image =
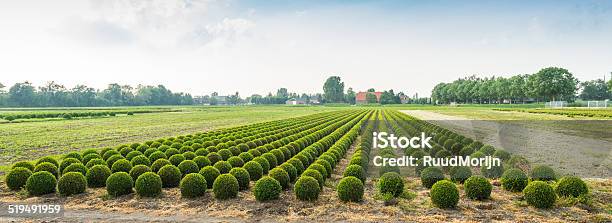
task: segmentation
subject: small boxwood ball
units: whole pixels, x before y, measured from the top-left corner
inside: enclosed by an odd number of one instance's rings
[[[493,146],[489,145],[486,145],[482,147],[479,149],[479,153],[480,152],[486,155],[493,155],[496,151],[496,150]]]
[[[485,178],[481,176],[472,176],[466,180],[464,185],[464,189],[467,197],[471,199],[478,200],[482,200],[490,198],[490,195],[492,190],[492,186],[490,182]]]
[[[234,198],[237,197],[238,192],[239,188],[239,184],[237,180],[233,175],[229,174],[221,174],[214,180],[213,187],[213,191],[215,198],[223,200],[224,199]]]
[[[115,172],[108,177],[106,183],[106,187],[107,191],[110,196],[115,197],[132,193],[133,192],[132,187],[134,183],[133,180],[129,174],[125,172]]]
[[[46,171],[34,172],[27,180],[25,187],[29,194],[34,196],[38,196],[53,193],[55,193],[56,189],[56,185],[57,181],[55,176],[49,172]],[[53,164],[48,163],[52,166]]]
[[[496,179],[501,177],[504,171],[503,165],[500,164],[499,166],[495,166],[493,165],[489,167],[484,165],[480,167],[481,174],[485,177],[492,179]]]
[[[136,192],[139,196],[144,197],[156,197],[160,195],[162,191],[162,180],[160,176],[155,173],[151,172],[147,172],[142,174],[136,179],[135,186]]]
[[[298,175],[302,173],[305,169],[303,164],[300,160],[295,158],[292,158],[287,161],[287,162],[295,167],[297,171]]]
[[[440,208],[455,208],[459,200],[459,192],[455,184],[448,180],[442,180],[435,183],[432,187],[430,191],[430,196],[432,203],[436,206]]]
[[[164,188],[170,188],[179,186],[182,175],[180,170],[178,167],[171,165],[167,165],[163,167],[156,173],[161,177],[162,180],[162,184]]]
[[[107,166],[106,160],[105,162],[103,159],[97,158],[95,158],[86,163],[86,167],[89,168],[90,168],[96,165],[103,165]]]
[[[83,164],[87,164],[90,161],[94,159],[102,159],[102,157],[96,153],[91,153],[93,154],[88,154],[84,156],[82,162]]]
[[[329,177],[329,176],[324,166],[323,166],[319,164],[314,163],[312,164],[307,168],[309,169],[313,169],[320,172],[324,179],[325,178]]]
[[[151,154],[150,154],[148,158],[149,158],[150,162],[151,162],[155,163],[154,162],[159,159],[167,159],[167,157],[165,153],[160,151],[156,151]]]
[[[390,172],[383,174],[380,178],[378,184],[378,188],[381,194],[391,194],[395,197],[396,197],[402,194],[404,186],[404,183],[402,177],[398,174],[394,172]]]
[[[316,179],[318,183],[320,188],[323,189],[324,184],[325,180],[319,171],[312,169],[306,169],[302,174],[302,176],[308,176],[312,177]]]
[[[181,196],[187,198],[191,198],[203,196],[205,194],[207,187],[207,183],[204,177],[201,175],[197,173],[189,173],[181,180],[180,185]]]
[[[133,157],[130,162],[132,166],[141,165],[143,165],[150,166],[151,164],[150,160],[145,156],[143,155],[139,155],[134,157]]]
[[[13,169],[17,167],[21,167],[31,170],[29,171],[34,171],[35,165],[31,163],[26,161],[21,161],[17,162],[10,168]]]
[[[214,165],[216,162],[221,161],[223,160],[221,156],[218,153],[214,152],[210,152],[206,157],[208,158],[211,163],[211,165]]]
[[[231,157],[226,161],[233,167],[242,167],[244,165],[244,161],[239,157],[235,156]]]
[[[230,150],[226,149],[222,149],[218,151],[218,154],[221,156],[222,160],[227,160],[234,155],[232,153]]]
[[[78,172],[82,174],[84,176],[86,175],[87,171],[88,170],[86,166],[85,166],[81,163],[74,163],[66,167],[62,173],[63,174],[65,174],[69,172]]]
[[[50,173],[54,176],[58,177],[59,175],[59,171],[57,167],[54,164],[46,162],[44,162],[37,165],[36,166],[34,170],[34,172],[38,172],[45,171]]]
[[[192,160],[197,156],[194,152],[188,151],[189,152],[184,152],[182,155],[184,156],[186,160]]]
[[[365,182],[366,177],[365,176],[365,172],[361,166],[353,164],[354,165],[349,165],[345,170],[343,174],[343,178],[348,177],[350,176],[355,177],[363,182]]]
[[[87,149],[82,152],[82,153],[83,158],[85,158],[85,156],[92,154],[94,154],[99,155],[97,151],[98,150],[91,148],[93,149]]]
[[[289,187],[290,179],[289,174],[283,169],[279,167],[270,170],[268,175],[278,181],[281,186],[283,189],[287,189]]]
[[[63,176],[59,179],[58,184],[58,190],[61,195],[68,196],[75,194],[77,194],[84,193],[86,189],[87,185],[87,181],[84,175],[79,172],[70,172],[63,174]]]
[[[203,168],[202,168],[199,173],[200,174],[204,177],[205,177],[207,183],[208,188],[213,188],[213,184],[216,179],[220,174],[219,170],[211,166],[207,166]]]
[[[197,156],[192,160],[196,163],[200,169],[206,166],[210,166],[211,164],[211,162],[204,156]]]
[[[64,158],[60,164],[59,170],[60,174],[66,168],[70,165],[74,163],[81,163],[81,161],[75,158]]]
[[[104,187],[106,184],[107,179],[112,173],[110,169],[105,165],[95,165],[89,169],[86,174],[87,183],[89,187],[93,188],[100,187]]]
[[[567,177],[562,177],[557,184],[556,191],[559,196],[570,197],[568,196],[577,197],[584,194],[588,194],[588,187],[586,183],[581,179],[579,177],[571,176],[565,176]]]
[[[149,148],[151,149],[147,149],[144,153],[143,155],[147,157],[147,158],[152,154],[155,152],[159,151],[160,150],[153,148]]]
[[[302,175],[302,176],[298,178],[294,186],[294,191],[298,199],[304,201],[312,201],[318,199],[319,193],[320,193],[320,189],[318,181],[314,178],[310,176],[304,175]]]
[[[174,148],[170,148],[166,150],[165,153],[166,157],[170,157],[177,154],[180,154],[180,151],[178,149]]]
[[[450,172],[450,177],[451,181],[459,183],[464,183],[465,180],[472,176],[472,172],[470,168],[465,166],[459,166],[455,167],[451,167]]]
[[[503,161],[506,161],[510,159],[511,158],[511,154],[508,152],[504,150],[496,150],[494,154],[492,155],[495,157],[499,158]]]
[[[254,158],[253,155],[247,152],[243,152],[239,154],[238,157],[240,157],[245,163],[250,161]]]
[[[119,151],[112,149],[107,151],[103,154],[102,153],[102,158],[106,161],[111,157],[115,155],[121,155]]]
[[[433,184],[439,181],[444,179],[444,175],[441,169],[440,169],[436,167],[427,167],[421,171],[421,176],[420,176],[423,187],[430,188],[434,185]]]
[[[126,159],[120,155],[114,155],[112,156],[107,160],[106,161],[108,166],[112,169],[112,166],[116,161]]]
[[[220,161],[216,163],[215,162],[214,166],[217,170],[218,169],[221,174],[229,173],[232,167],[230,163],[226,161]]]
[[[254,161],[250,161],[246,163],[245,164],[243,167],[244,168],[248,171],[250,178],[251,181],[255,181],[259,179],[263,176],[263,169],[261,165],[258,162]]]
[[[551,167],[544,165],[538,165],[532,169],[530,173],[530,177],[535,181],[548,181],[557,180],[556,175],[554,171]]]
[[[197,150],[196,150],[195,154],[198,156],[207,156],[209,152],[206,148],[201,148]]]
[[[250,178],[250,176],[247,170],[243,168],[239,167],[235,167],[237,168],[232,168],[229,173],[233,175],[238,181],[239,185],[239,190],[245,190],[249,188]]]
[[[157,172],[163,167],[167,165],[172,165],[169,160],[163,159],[157,159],[151,166],[151,168],[153,172]]]
[[[151,172],[152,171],[150,167],[143,165],[136,165],[131,169],[129,173],[133,180],[136,181],[140,175],[141,175],[147,172]]]
[[[175,154],[169,157],[171,158],[167,159],[170,161],[172,165],[177,166],[183,161],[185,160],[185,157],[181,154]]]
[[[199,168],[197,164],[194,161],[190,160],[185,160],[178,165],[178,167],[183,175],[184,176],[190,173],[198,173],[200,169]]]
[[[519,192],[523,190],[527,185],[528,183],[528,179],[526,175],[522,170],[515,168],[511,168],[507,170],[506,170],[502,176],[501,179],[501,183],[503,188],[508,191],[515,192]]]
[[[133,151],[135,151],[131,148],[129,147],[125,147],[123,148],[119,151],[122,156],[126,157],[127,155],[128,154]]]
[[[8,188],[12,190],[19,190],[25,186],[28,179],[32,174],[32,172],[30,169],[23,167],[13,167],[6,176],[5,181],[7,185]]]
[[[524,197],[528,204],[537,208],[549,208],[553,206],[556,200],[556,195],[552,187],[545,182],[541,181],[532,181],[527,185],[523,191]]]
[[[268,160],[267,159],[260,156],[261,157],[256,157],[252,160],[256,162],[257,162],[261,165],[263,172],[263,174],[267,174],[270,169],[271,166]]]
[[[124,157],[128,160],[131,161],[132,161],[133,158],[140,155],[143,155],[142,152],[137,151],[133,151],[129,153]]]
[[[129,173],[132,168],[132,166],[130,162],[126,159],[122,159],[117,161],[112,165],[111,170],[113,173],[120,172],[124,172]]]
[[[77,152],[70,152],[66,154],[65,154],[62,159],[72,158],[77,159],[80,163],[83,159],[83,158],[81,154]]]
[[[282,190],[282,187],[280,183],[275,179],[271,177],[267,176],[265,176],[258,180],[255,184],[254,189],[254,193],[256,200],[261,201],[265,201],[274,200],[278,199]],[[276,168],[271,171],[271,172],[276,169]]]
[[[296,179],[298,175],[297,174],[297,169],[292,165],[288,163],[283,163],[283,164],[279,166],[279,167],[283,169],[288,173],[290,180],[290,182],[294,182]]]
[[[341,179],[336,189],[338,194],[339,199],[343,201],[356,202],[361,201],[364,193],[364,186],[362,180],[356,177],[352,176],[348,176]]]

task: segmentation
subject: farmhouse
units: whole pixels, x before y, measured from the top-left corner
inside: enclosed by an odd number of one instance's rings
[[[307,104],[307,100],[303,98],[292,98],[288,100],[285,103],[288,105],[302,105]]]
[[[372,95],[376,96],[376,103],[379,103],[381,98],[382,92],[360,92],[356,94],[356,103],[359,104],[366,104],[368,103],[367,96],[369,94],[374,94]]]

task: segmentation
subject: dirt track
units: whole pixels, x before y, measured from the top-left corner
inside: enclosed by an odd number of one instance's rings
[[[577,175],[582,177],[595,178],[612,178],[612,147],[610,143],[604,140],[570,135],[548,130],[532,128],[533,123],[527,123],[527,121],[492,121],[472,120],[461,117],[445,115],[429,111],[415,110],[402,111],[402,112],[455,131],[494,146],[523,156],[533,163],[550,165],[563,174]],[[535,123],[544,125],[550,122],[539,122]]]

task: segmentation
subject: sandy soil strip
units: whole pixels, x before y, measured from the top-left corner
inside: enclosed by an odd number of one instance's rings
[[[466,118],[441,114],[429,111],[417,110],[406,110],[402,112],[433,123],[494,146],[524,156],[530,161],[537,164],[547,164],[564,174],[577,175],[583,177],[612,178],[612,146],[607,141],[575,136],[539,129],[530,128],[519,121],[513,122],[504,122],[472,120]]]

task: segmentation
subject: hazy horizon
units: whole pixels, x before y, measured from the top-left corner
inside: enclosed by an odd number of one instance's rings
[[[475,74],[479,76],[507,76],[536,72],[542,68],[553,66],[566,68],[582,81],[610,77],[612,56],[612,2],[598,1],[513,1],[507,2],[485,1],[288,1],[281,0],[261,1],[166,0],[140,1],[121,0],[93,1],[74,0],[44,1],[0,1],[0,83],[10,86],[17,82],[29,81],[38,86],[48,81],[55,81],[70,87],[80,84],[103,89],[109,83],[154,85],[162,84],[173,91],[202,95],[214,92],[225,95],[238,91],[242,97],[273,92],[282,86],[295,93],[321,93],[324,80],[331,75],[341,76],[346,86],[360,92],[372,88],[428,96],[435,84]]]

